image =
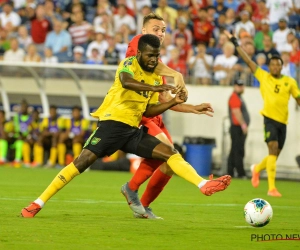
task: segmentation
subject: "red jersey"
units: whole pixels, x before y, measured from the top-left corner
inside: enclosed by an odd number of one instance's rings
[[[300,50],[298,50],[297,53],[293,54],[294,53],[290,53],[290,62],[295,63],[297,65],[299,65],[300,63]]]
[[[134,36],[130,42],[129,41],[128,47],[126,53],[126,58],[131,56],[135,56],[137,55],[138,45],[139,40],[142,35],[143,34],[139,34],[139,35]],[[158,115],[159,118],[155,117],[148,118],[143,116],[142,119],[141,124],[145,124],[146,123],[150,120],[162,120],[161,115]],[[163,84],[166,84],[164,77],[163,79]]]
[[[230,110],[236,108],[241,108],[242,104],[242,103],[237,93],[233,92],[231,96],[230,97],[229,102],[229,106]],[[240,125],[238,121],[232,112],[230,112],[231,116],[230,119],[232,120],[232,124],[237,126]]]
[[[212,34],[214,27],[211,23],[207,21],[203,22],[202,23],[199,19],[195,19],[193,22],[194,24],[194,39],[198,42],[203,42],[208,43],[210,39],[212,36]]]
[[[47,33],[51,30],[50,22],[48,20],[44,19],[43,20],[33,19],[31,22],[31,34],[33,42],[37,44],[43,44],[45,41]]]

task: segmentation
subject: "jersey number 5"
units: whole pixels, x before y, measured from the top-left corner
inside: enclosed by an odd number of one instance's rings
[[[279,93],[280,89],[280,85],[276,84],[275,87],[274,91],[275,93]]]

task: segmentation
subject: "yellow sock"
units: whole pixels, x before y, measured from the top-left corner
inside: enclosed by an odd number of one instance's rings
[[[276,168],[276,162],[277,156],[273,155],[269,155],[267,160],[267,164],[266,164],[268,179],[269,191],[270,191],[276,188],[275,186]]]
[[[76,176],[80,174],[78,170],[75,166],[73,162],[61,170],[53,180],[51,183],[41,195],[39,198],[40,199],[45,203],[54,195],[67,184]]]
[[[197,186],[201,183],[200,182],[204,180],[203,178],[198,175],[196,171],[190,164],[185,161],[184,160],[180,154],[174,154],[168,159],[167,163],[173,171],[175,173],[179,176],[183,178],[189,182],[192,183]]]
[[[59,143],[57,147],[58,153],[58,160],[59,164],[63,166],[64,164],[65,166],[65,161],[66,149],[66,145],[63,143]]]
[[[74,159],[76,159],[80,154],[82,150],[82,144],[80,143],[74,143],[73,145],[73,149]]]
[[[56,163],[57,159],[57,148],[55,147],[51,147],[50,152],[49,161],[51,165],[54,165]]]
[[[34,145],[34,162],[38,164],[43,164],[44,158],[44,148],[40,145],[36,143]]]
[[[31,161],[31,148],[29,143],[25,142],[24,143],[22,149],[23,161],[26,163],[30,163]]]
[[[267,160],[269,156],[266,156],[257,166],[256,164],[254,171],[257,173],[261,172],[262,170],[266,169]]]

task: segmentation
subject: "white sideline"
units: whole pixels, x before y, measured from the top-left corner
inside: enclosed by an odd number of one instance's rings
[[[127,202],[123,201],[119,201],[99,200],[85,199],[67,200],[51,199],[51,202],[56,202],[75,203],[96,204],[106,203],[109,204],[123,204]],[[174,206],[191,206],[208,207],[212,206],[217,207],[244,207],[244,204],[202,204],[182,203],[165,203],[161,202],[163,203],[156,203],[158,204]],[[19,201],[26,201],[30,202],[34,199],[31,197],[22,197],[18,198],[6,197],[0,197],[0,200]],[[273,208],[290,209],[299,209],[299,207],[295,206],[286,206],[274,205]]]

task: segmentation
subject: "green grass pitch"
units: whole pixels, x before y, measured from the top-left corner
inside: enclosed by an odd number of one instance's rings
[[[249,180],[241,180],[233,179],[232,183],[227,190],[209,197],[204,196],[191,184],[178,177],[173,177],[158,199],[152,205],[153,211],[165,220],[157,220],[135,219],[120,192],[121,185],[130,179],[131,173],[89,171],[76,178],[50,200],[41,212],[33,219],[18,218],[21,209],[35,199],[45,188],[59,170],[31,169],[17,169],[0,167],[0,206],[2,212],[0,218],[0,249],[11,249],[22,250],[31,249],[44,250],[53,249],[62,250],[66,249],[77,250],[93,249],[136,250],[195,250],[220,249],[224,250],[239,249],[277,249],[300,249],[300,240],[259,242],[255,240],[251,241],[251,235],[280,234],[284,236],[292,234],[300,235],[300,209],[299,182],[277,181],[277,187],[284,197],[276,198],[266,196],[267,186],[266,180],[262,180],[260,187],[256,189],[252,188]],[[249,228],[243,218],[243,207],[251,198],[265,198],[273,206],[274,216],[270,224],[263,228]],[[140,196],[145,187],[140,189]]]

